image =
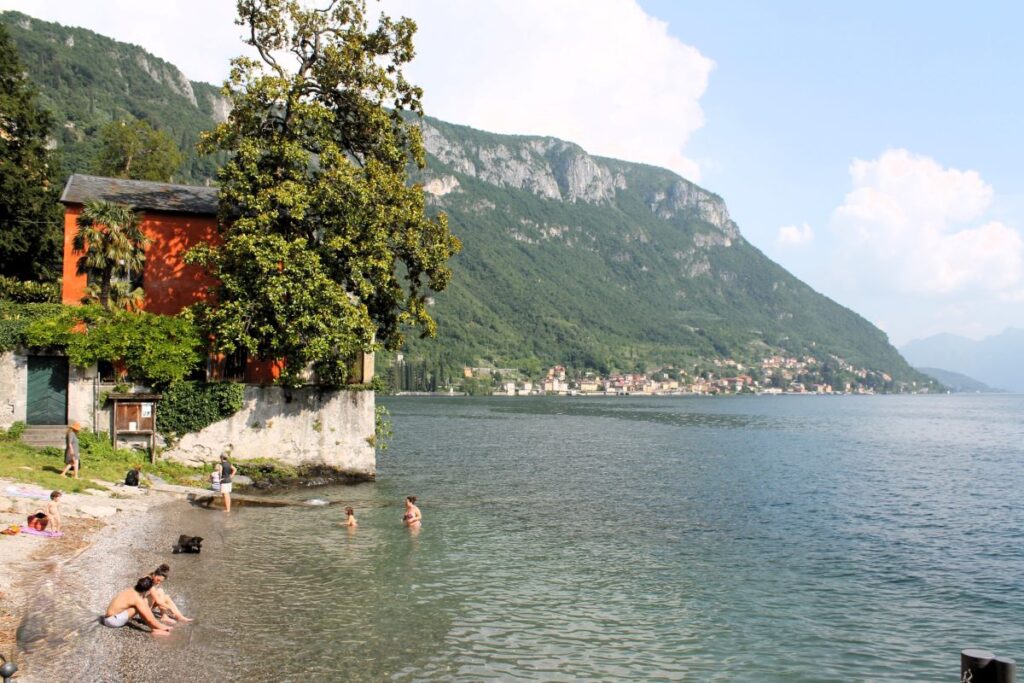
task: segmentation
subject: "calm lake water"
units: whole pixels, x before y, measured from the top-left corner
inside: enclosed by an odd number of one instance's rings
[[[183,531],[207,537],[201,556],[173,556],[170,590],[198,620],[161,644],[139,634],[87,631],[54,652],[100,663],[117,653],[121,663],[113,670],[96,663],[91,680],[132,680],[463,681],[687,680],[692,681],[951,681],[958,677],[959,650],[974,646],[1024,660],[1024,397],[1018,396],[876,397],[381,399],[391,413],[396,437],[379,459],[378,483],[302,491],[291,498],[317,498],[355,506],[361,527],[351,533],[341,527],[342,507],[240,508],[229,517],[197,508],[179,511],[173,528],[157,532],[161,543]],[[419,495],[426,523],[415,537],[399,524],[405,494]]]

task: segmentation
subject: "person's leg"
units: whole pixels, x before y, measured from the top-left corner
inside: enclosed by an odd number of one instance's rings
[[[166,606],[171,615],[177,620],[185,622],[191,621],[191,619],[184,616],[171,598],[165,592],[164,597]]]
[[[60,474],[60,476],[65,477],[68,471],[72,466],[72,463],[67,463],[63,469]]]
[[[231,496],[230,492],[223,492],[223,500],[224,504],[225,512],[229,512],[231,507]]]
[[[77,479],[79,478],[80,459],[76,457],[73,463],[74,478]]]

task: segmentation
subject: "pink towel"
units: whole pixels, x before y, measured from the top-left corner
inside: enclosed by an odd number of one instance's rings
[[[50,538],[60,537],[63,536],[63,532],[46,531],[39,531],[26,526],[21,527],[21,534],[26,534],[43,537]]]
[[[10,496],[39,499],[48,499],[51,492],[36,488],[25,486],[14,486],[12,485],[5,488],[5,494]]]

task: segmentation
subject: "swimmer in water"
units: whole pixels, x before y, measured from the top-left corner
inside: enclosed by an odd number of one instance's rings
[[[416,496],[407,496],[405,499],[405,513],[402,518],[404,524],[411,529],[420,529],[422,518],[422,514],[420,510],[415,504],[417,500]]]
[[[345,526],[348,527],[353,528],[358,526],[357,520],[354,514],[354,509],[351,507],[346,507],[345,510],[346,517]]]
[[[139,579],[133,589],[127,589],[119,593],[113,598],[101,620],[102,625],[112,628],[120,628],[126,625],[135,616],[139,616],[150,627],[153,636],[165,636],[170,634],[169,628],[157,620],[153,614],[147,602],[147,596],[153,585],[153,579],[147,576]]]

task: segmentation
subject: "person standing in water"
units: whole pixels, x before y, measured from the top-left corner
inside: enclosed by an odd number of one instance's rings
[[[351,528],[357,527],[358,525],[356,518],[354,514],[354,509],[351,507],[346,507],[345,509],[346,519],[345,526]]]
[[[220,488],[224,505],[225,512],[230,512],[231,506],[232,478],[237,470],[229,461],[226,455],[222,454],[220,457]]]
[[[65,467],[60,473],[62,477],[67,475],[68,470],[73,468],[74,476],[75,480],[79,478],[80,460],[78,433],[81,428],[81,424],[76,421],[71,424],[68,428],[66,434]]]
[[[415,504],[417,500],[416,496],[407,496],[404,501],[405,505],[405,513],[402,518],[404,524],[411,529],[417,530],[421,527],[422,515],[420,510]]]

